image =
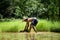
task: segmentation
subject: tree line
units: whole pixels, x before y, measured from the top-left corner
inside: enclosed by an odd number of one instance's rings
[[[30,17],[34,17],[46,19],[53,20],[59,20],[60,16],[60,11],[59,0],[0,0],[0,19],[5,18],[22,18],[24,16]]]

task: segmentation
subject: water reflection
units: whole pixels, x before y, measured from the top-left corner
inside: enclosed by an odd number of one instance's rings
[[[26,33],[26,40],[36,40],[35,33]]]

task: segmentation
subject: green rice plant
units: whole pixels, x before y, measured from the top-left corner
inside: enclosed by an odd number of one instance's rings
[[[37,31],[49,31],[56,32],[60,32],[60,22],[56,21],[52,22],[53,21],[43,20],[42,19],[40,20],[39,21],[36,27],[37,29]]]
[[[50,29],[51,23],[46,20],[39,20],[39,21],[36,28],[37,28],[38,31],[49,31]]]
[[[20,32],[20,30],[24,30],[25,24],[27,23],[23,22],[22,21],[21,19],[15,19],[8,22],[6,21],[3,22],[0,22],[0,32]],[[43,19],[39,19],[38,22],[37,27],[36,25],[37,31],[48,31],[51,32],[49,31],[54,32],[60,32],[60,22],[58,21],[54,21],[54,22]]]
[[[52,32],[60,32],[60,22],[57,21],[53,23],[53,25],[50,30]]]

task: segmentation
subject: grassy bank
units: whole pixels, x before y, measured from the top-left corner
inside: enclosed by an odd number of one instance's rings
[[[19,32],[19,31],[24,29],[25,25],[25,22],[21,22],[23,21],[19,19],[15,19],[15,20],[6,21],[2,22],[0,20],[0,32]],[[60,22],[58,21],[53,21],[55,22],[49,21],[44,19],[43,21],[43,19],[39,19],[38,22],[37,26],[36,27],[38,31],[49,31],[60,32]]]

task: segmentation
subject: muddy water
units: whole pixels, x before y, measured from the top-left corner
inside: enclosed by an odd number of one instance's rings
[[[36,33],[30,32],[32,33],[0,33],[0,40],[60,40],[60,33],[48,33],[50,32],[46,33],[48,32],[42,32]]]

